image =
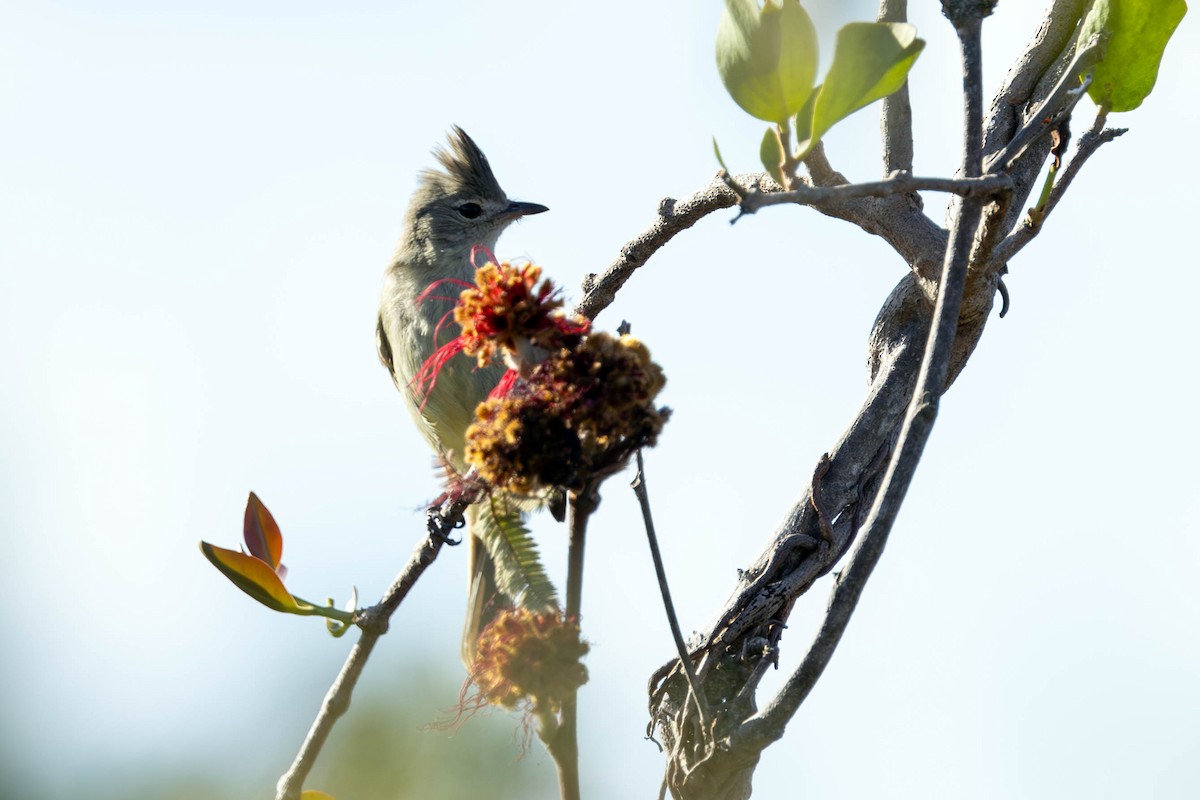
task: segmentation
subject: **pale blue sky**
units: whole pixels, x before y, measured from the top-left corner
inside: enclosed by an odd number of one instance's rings
[[[106,769],[129,775],[199,761],[247,777],[244,791],[265,793],[287,762],[350,641],[328,639],[318,621],[276,616],[237,593],[198,554],[196,539],[235,545],[246,491],[257,490],[283,526],[290,585],[304,597],[379,596],[420,532],[419,506],[438,492],[429,455],[373,351],[378,288],[414,178],[451,124],[460,124],[483,146],[509,195],[551,207],[502,237],[497,255],[534,258],[576,298],[582,275],[601,269],[651,220],[660,197],[697,191],[714,173],[713,134],[732,169],[753,170],[761,129],[726,98],[712,62],[719,3],[0,2],[0,538],[0,595],[5,603],[2,760],[38,780],[48,797]],[[1011,315],[992,322],[976,355],[949,395],[886,555],[826,676],[758,771],[756,797],[1191,797],[1200,780],[1200,524],[1196,368],[1195,141],[1200,42],[1188,17],[1168,50],[1157,90],[1139,111],[1112,118],[1132,131],[1097,154],[1038,240],[1010,265]],[[630,320],[666,370],[673,418],[648,462],[650,487],[681,620],[691,630],[714,613],[862,400],[869,324],[905,266],[880,241],[804,208],[772,208],[731,228],[719,213],[678,238],[630,282],[600,326]],[[592,797],[653,796],[662,760],[643,740],[645,678],[671,651],[633,498],[620,477],[609,484],[590,541],[584,608],[592,680],[580,702]],[[400,612],[366,679],[373,689],[401,691],[414,659],[457,677],[466,554],[448,550]],[[935,2],[911,4],[928,46],[912,73],[919,175],[949,174],[958,160],[959,80],[954,39]],[[985,29],[989,96],[1039,18],[1041,3],[1005,2]],[[827,136],[830,160],[853,180],[878,177],[877,108],[869,108]],[[827,598],[825,584],[804,601],[784,642],[783,669],[795,663]],[[873,3],[825,3],[813,10],[827,52],[838,24],[872,14]],[[563,574],[563,531],[539,524],[549,566]],[[925,205],[939,222],[944,198],[929,195]],[[430,697],[430,716],[456,700]]]

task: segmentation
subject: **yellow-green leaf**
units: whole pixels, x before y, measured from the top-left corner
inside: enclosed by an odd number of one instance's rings
[[[729,171],[724,161],[717,142],[714,135],[712,140],[715,156],[722,170],[724,170],[728,173]]]
[[[768,174],[782,187],[786,187],[784,180],[782,169],[784,154],[781,148],[780,137],[776,129],[768,126],[760,145],[760,159]]]
[[[1080,28],[1079,42],[1086,42],[1095,34],[1107,36],[1102,60],[1093,70],[1093,80],[1088,91],[1094,102],[1115,112],[1129,111],[1138,107],[1151,92],[1156,81],[1160,63],[1168,41],[1187,11],[1185,0],[1096,0]]]
[[[244,538],[247,549],[251,555],[265,562],[273,569],[279,569],[281,560],[283,541],[279,527],[272,515],[254,492],[250,492],[244,514]]]
[[[905,23],[875,23],[861,22],[846,25],[838,33],[833,62],[813,103],[811,120],[797,120],[797,129],[808,127],[808,138],[799,142],[800,157],[807,153],[834,124],[867,105],[896,91],[903,85],[909,71],[926,43],[917,37],[915,27]]]
[[[757,0],[725,0],[725,12],[719,25],[716,46],[717,67],[723,83],[737,104],[754,117],[770,122],[783,122],[796,113],[811,94],[818,63],[817,37],[812,21],[797,0],[767,0],[760,10]]]
[[[223,574],[244,592],[262,604],[277,611],[295,614],[308,615],[313,613],[312,607],[298,602],[284,586],[283,582],[272,568],[261,560],[247,554],[212,545],[202,541],[200,547],[206,558]]]
[[[301,793],[300,800],[335,800],[332,796],[326,793],[314,790],[306,790]]]

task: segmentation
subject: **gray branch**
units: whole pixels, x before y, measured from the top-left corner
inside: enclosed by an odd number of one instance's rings
[[[891,175],[897,172],[912,172],[914,154],[912,125],[912,113],[907,78],[901,89],[883,99],[883,112],[881,118],[881,132],[883,143],[883,170],[885,175]],[[907,0],[881,0],[878,15],[879,22],[907,23]]]
[[[747,191],[740,204],[741,212],[751,214],[765,207],[787,204],[816,206],[858,198],[881,198],[920,191],[932,191],[949,193],[965,197],[986,197],[1009,192],[1012,184],[1007,175],[995,174],[982,177],[958,178],[917,177],[905,172],[898,172],[881,181],[825,186],[800,185],[791,190],[767,192],[756,190]]]
[[[719,210],[732,207],[738,203],[739,197],[717,176],[704,189],[683,200],[667,198],[660,202],[657,218],[649,228],[622,248],[619,256],[601,275],[589,274],[583,283],[583,296],[574,311],[592,320],[613,302],[617,293],[637,269],[676,235],[692,226],[705,216]],[[765,174],[738,176],[737,181],[744,186],[756,187]]]
[[[362,612],[356,622],[363,631],[325,697],[317,715],[292,764],[277,783],[276,800],[299,800],[304,784],[336,721],[348,710],[354,689],[379,637],[387,632],[390,619],[417,580],[433,562],[447,540],[446,535],[459,522],[468,503],[460,501],[449,505],[446,511],[436,515],[431,510],[429,520],[430,534],[418,544],[406,565],[383,595],[379,604]]]
[[[635,272],[674,237],[713,212],[739,205],[745,214],[768,204],[806,204],[828,215],[850,221],[869,233],[884,237],[919,275],[934,281],[941,256],[945,246],[947,233],[924,215],[909,195],[919,189],[967,194],[993,194],[1004,189],[1007,178],[1000,176],[964,181],[936,178],[915,178],[905,173],[873,183],[852,184],[830,167],[819,144],[805,160],[814,184],[785,192],[764,173],[731,177],[718,174],[707,186],[684,200],[667,198],[660,202],[657,217],[650,227],[623,247],[618,258],[599,275],[589,274],[583,284],[583,295],[574,312],[593,319],[614,301],[617,293]]]
[[[679,662],[668,662],[651,681],[651,712],[670,754],[667,779],[674,797],[711,800],[748,797],[752,775],[763,748],[778,739],[830,660],[883,549],[934,422],[940,398],[971,355],[987,321],[1000,273],[1018,240],[1003,239],[1016,197],[1028,194],[1013,175],[1041,167],[1041,131],[1025,127],[1028,117],[1016,108],[983,117],[980,42],[981,20],[992,4],[978,0],[944,3],[962,42],[964,77],[964,150],[960,177],[934,186],[906,175],[828,195],[811,191],[846,184],[819,148],[805,159],[813,184],[788,192],[745,192],[742,207],[770,197],[763,205],[805,201],[827,214],[877,226],[882,205],[903,210],[904,189],[948,189],[956,194],[950,235],[929,235],[927,217],[904,232],[877,229],[914,267],[883,305],[870,340],[870,389],[863,407],[756,562],[743,572],[725,607],[691,644],[697,675],[712,709],[720,709],[712,727],[716,748],[696,735],[696,722]],[[1077,7],[1065,9],[1076,17],[1067,23],[1049,18],[1008,80],[1006,97],[1022,96],[1021,106],[1064,115],[1080,92],[1062,74],[1071,68],[1071,35],[1078,20]],[[796,600],[848,552],[848,565],[835,579],[827,613],[817,637],[778,695],[759,712],[754,691],[767,666],[778,661],[781,630]],[[1067,168],[1055,199],[1099,142],[1095,130],[1079,142],[1080,153]],[[995,158],[1021,130],[1032,130],[1001,159]],[[994,172],[983,172],[984,153],[992,152]],[[940,268],[934,273],[914,266],[936,259]]]
[[[1042,229],[1048,216],[1058,204],[1088,159],[1104,144],[1126,133],[1128,129],[1104,129],[1107,115],[1102,110],[1098,115],[1091,129],[1078,140],[1075,153],[1053,187],[1042,215],[1040,224],[1032,225],[1027,221],[1005,239],[996,249],[995,258],[997,262],[1006,263],[1024,248]]]
[[[825,618],[817,636],[798,668],[763,712],[745,722],[733,738],[733,749],[742,744],[759,750],[782,736],[784,729],[823,672],[837,646],[887,540],[936,419],[940,397],[949,381],[953,348],[975,235],[982,218],[983,200],[967,194],[955,220],[951,246],[947,251],[936,306],[917,381],[893,454],[847,569],[837,578]],[[968,15],[955,25],[962,43],[965,105],[963,172],[969,176],[980,174],[982,167],[982,62],[980,44],[981,19]]]

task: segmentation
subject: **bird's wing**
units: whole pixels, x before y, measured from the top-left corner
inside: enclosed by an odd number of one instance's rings
[[[392,346],[387,336],[382,315],[377,316],[376,340],[377,346],[377,353],[382,363],[388,370],[392,376],[394,381],[397,381],[394,365]]]

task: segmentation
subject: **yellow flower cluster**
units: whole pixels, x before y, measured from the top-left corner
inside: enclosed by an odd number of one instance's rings
[[[510,609],[503,612],[484,629],[479,638],[476,658],[471,673],[472,681],[488,702],[513,711],[523,699],[530,699],[537,711],[558,712],[563,700],[588,681],[588,673],[581,661],[590,646],[581,640],[579,626],[575,620],[564,620],[560,613],[538,613],[525,609]]]

